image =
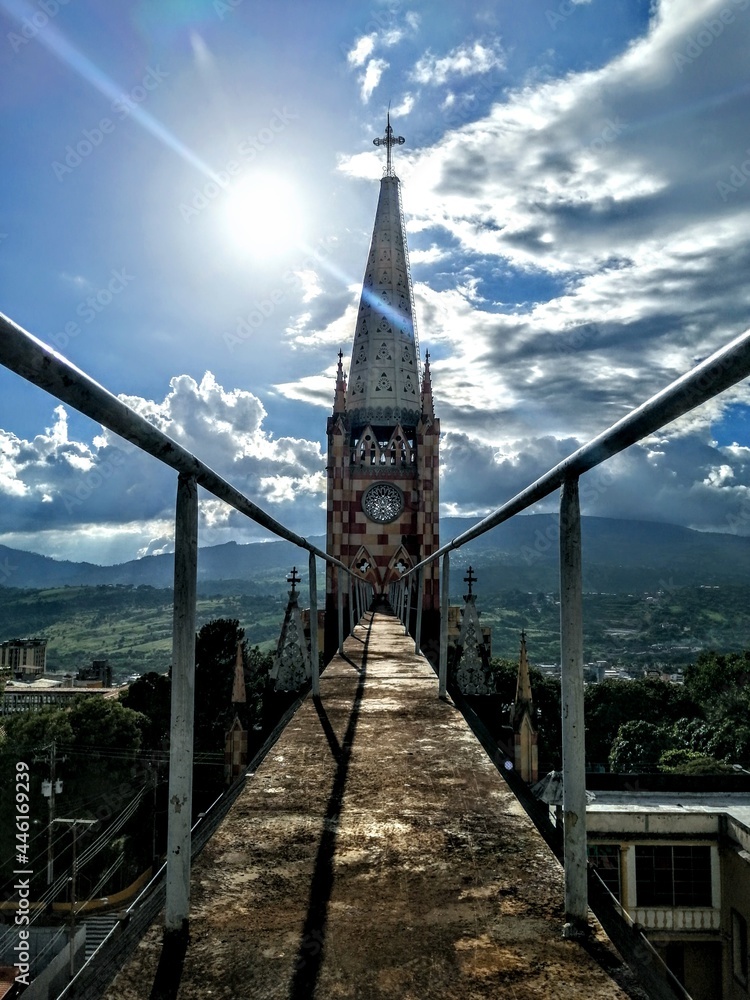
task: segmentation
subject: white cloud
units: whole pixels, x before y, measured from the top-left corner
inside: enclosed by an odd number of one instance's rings
[[[400,160],[409,233],[428,233],[432,248],[411,252],[421,278],[415,285],[421,341],[433,351],[433,384],[442,427],[464,437],[447,439],[441,494],[447,510],[485,511],[561,458],[560,441],[572,451],[746,328],[750,317],[750,183],[740,183],[748,145],[745,84],[750,12],[718,0],[667,0],[659,5],[647,34],[602,68],[529,84],[496,100],[484,118],[466,123],[447,108],[444,138]],[[745,383],[685,416],[658,435],[658,448],[649,442],[610,462],[622,481],[595,500],[596,514],[674,520],[706,529],[727,530],[750,485],[748,456],[716,446],[710,433],[731,400],[750,404],[750,387]],[[424,83],[447,79],[451,63],[433,56],[419,64]],[[372,176],[368,157],[341,160],[340,170],[353,176]],[[732,14],[732,23],[721,31],[714,22]],[[520,282],[527,292],[506,300]],[[736,178],[729,194],[718,185]]]
[[[79,560],[95,550],[110,554],[114,562],[136,552],[159,552],[172,536],[176,473],[104,429],[90,442],[70,440],[65,409],[58,405],[52,426],[29,442],[2,430],[0,433],[0,490],[6,494],[0,513],[0,541]],[[303,517],[306,497],[308,514],[317,508],[320,496],[325,494],[324,463],[318,442],[294,437],[275,437],[264,428],[266,412],[260,400],[247,390],[223,388],[208,371],[199,383],[186,374],[172,378],[169,393],[159,402],[134,396],[121,396],[134,410],[205,462],[259,506],[297,503],[295,519]],[[201,497],[201,544],[266,534],[220,501]]]
[[[440,58],[429,51],[417,61],[411,75],[416,82],[427,85],[440,85],[455,77],[463,78],[488,72],[493,69],[502,69],[505,64],[505,59],[499,42],[495,41],[488,44],[477,41],[462,44]]]
[[[358,67],[364,64],[371,55],[374,49],[377,38],[376,34],[370,34],[359,37],[352,48],[347,54],[347,60],[350,65]]]
[[[400,104],[396,105],[391,108],[391,113],[395,119],[407,116],[413,109],[417,100],[412,93],[406,93]]]
[[[377,87],[382,77],[383,73],[389,65],[384,59],[374,58],[369,60],[366,66],[365,71],[359,78],[360,88],[360,95],[363,103],[367,103],[373,92]]]

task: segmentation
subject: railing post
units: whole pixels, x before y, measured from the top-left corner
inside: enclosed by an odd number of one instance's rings
[[[404,580],[405,592],[404,634],[409,635],[409,628],[411,609],[411,597],[413,578],[410,576]]]
[[[198,499],[196,477],[179,473],[175,518],[174,603],[172,661],[168,826],[165,931],[187,933],[189,922],[193,760],[197,567],[198,533]]]
[[[450,574],[450,561],[449,552],[445,552],[442,559],[441,600],[439,671],[439,697],[444,699],[447,695],[447,669],[448,647],[448,618]]]
[[[563,936],[570,938],[588,936],[585,762],[581,533],[578,477],[565,479],[562,487],[560,505],[560,593],[563,774],[565,920]]]
[[[420,654],[422,621],[423,603],[424,569],[420,568],[417,572],[417,606],[415,636],[415,654]]]
[[[318,649],[318,628],[317,595],[316,563],[314,552],[309,552],[309,580],[310,602],[310,648],[312,683],[312,694],[317,697],[320,693],[320,675]]]
[[[354,629],[357,623],[355,616],[354,597],[354,579],[353,575],[350,571],[347,575],[348,595],[348,604],[349,614],[348,612],[349,623],[348,634],[354,633]]]
[[[344,580],[343,575],[344,571],[339,567],[337,567],[337,587],[338,605],[337,609],[338,615],[338,652],[343,655],[344,636],[343,609],[343,586]]]

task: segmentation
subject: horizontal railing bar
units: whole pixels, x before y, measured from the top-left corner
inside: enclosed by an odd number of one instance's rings
[[[200,486],[274,534],[349,572],[349,568],[273,518],[186,449],[42,341],[0,313],[0,362],[6,367],[102,425],[178,472],[194,476]]]
[[[475,525],[408,570],[404,575],[408,576],[450,551],[466,544],[548,496],[561,486],[565,479],[579,476],[725,390],[750,375],[750,331],[749,329],[663,389],[551,469],[536,481]]]

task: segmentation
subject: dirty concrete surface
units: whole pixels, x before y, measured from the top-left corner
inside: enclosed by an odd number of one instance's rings
[[[578,942],[563,940],[563,879],[560,867],[450,701],[438,700],[436,677],[394,617],[378,614],[366,617],[322,676],[320,701],[308,697],[193,867],[190,941],[176,1000],[231,998],[350,1000],[553,1000],[625,1000],[626,995]],[[161,947],[161,927],[154,924],[106,994],[107,1000],[142,1000],[150,994]]]

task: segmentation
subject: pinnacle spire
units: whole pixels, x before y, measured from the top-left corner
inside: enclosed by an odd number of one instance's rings
[[[244,676],[242,647],[239,641],[237,647],[234,678],[233,682],[232,699],[233,704],[241,704],[246,702],[246,690]]]
[[[338,362],[335,395],[333,409],[334,414],[344,413],[346,409],[346,391],[347,387],[345,374],[343,368],[343,353],[340,349],[338,356]]]
[[[527,656],[526,643],[526,635],[525,630],[521,630],[520,641],[519,667],[517,681],[517,688],[515,701],[514,712],[517,714],[527,708],[531,711],[532,701],[532,696],[529,667]]]
[[[430,358],[429,351],[426,351],[421,390],[421,405],[422,415],[430,418],[434,420],[435,416],[434,409],[434,403],[432,391],[431,374],[429,360]]]

